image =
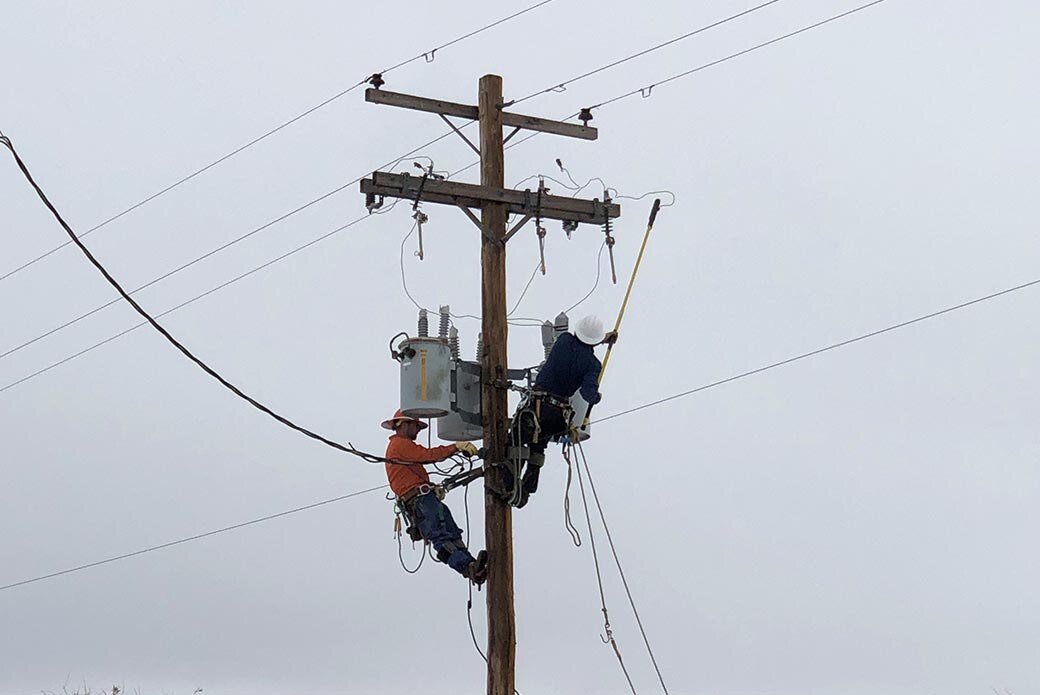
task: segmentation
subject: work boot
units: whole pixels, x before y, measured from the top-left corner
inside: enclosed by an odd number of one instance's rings
[[[529,497],[537,491],[540,472],[545,460],[544,453],[536,452],[532,452],[528,464],[527,468],[523,476],[521,486],[521,497],[516,506],[520,508],[526,505]]]
[[[512,462],[508,462],[498,467],[500,473],[501,487],[492,483],[492,478],[485,477],[485,484],[495,495],[508,504],[512,503],[514,483],[518,471],[514,472],[514,470]]]
[[[466,572],[467,578],[479,587],[487,580],[488,560],[488,554],[486,550],[482,550],[478,554],[476,559],[467,567]]]

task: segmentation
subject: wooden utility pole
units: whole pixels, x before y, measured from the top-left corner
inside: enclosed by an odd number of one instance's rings
[[[506,461],[507,390],[500,388],[507,375],[506,262],[506,211],[501,203],[489,203],[482,206],[481,222],[487,234],[482,235],[482,325],[484,352],[482,356],[482,414],[485,450],[494,454],[494,460]],[[511,695],[515,683],[515,620],[513,594],[513,563],[511,507],[491,491],[491,487],[503,489],[500,470],[485,471],[485,524],[486,548],[489,554],[489,571],[487,583],[488,643],[487,691],[489,695]],[[502,79],[496,75],[486,75],[480,79],[478,107],[482,186],[504,188],[504,152],[502,128]]]
[[[482,298],[482,414],[485,456],[485,520],[486,548],[489,554],[489,573],[486,587],[488,626],[488,658],[487,695],[513,695],[515,686],[515,620],[513,596],[513,563],[511,507],[500,499],[491,489],[503,489],[501,467],[507,460],[508,400],[506,270],[506,244],[531,218],[561,220],[572,229],[580,223],[601,225],[620,214],[619,206],[610,203],[549,195],[546,189],[518,191],[504,188],[504,143],[521,129],[527,129],[592,140],[597,138],[596,128],[510,113],[503,110],[502,78],[493,74],[480,78],[477,107],[383,91],[381,78],[374,75],[365,99],[371,102],[436,113],[480,156],[481,185],[448,182],[432,176],[432,171],[421,177],[377,172],[360,183],[371,210],[385,197],[457,205],[481,232]],[[479,121],[479,148],[475,146],[447,116]],[[518,214],[522,218],[507,232],[507,215]],[[503,135],[503,125],[514,128],[507,137]],[[470,208],[480,209],[479,220]]]

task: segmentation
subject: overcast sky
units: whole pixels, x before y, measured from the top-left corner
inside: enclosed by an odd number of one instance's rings
[[[1037,312],[1040,288],[1033,288],[600,424],[586,447],[605,512],[664,676],[673,695],[954,695],[1040,692],[1040,612]],[[626,197],[669,188],[677,202],[660,214],[605,381],[602,417],[1040,277],[1036,2],[892,1],[596,111],[597,143],[542,135],[507,152],[507,186],[539,173],[559,178],[558,156],[580,183],[597,176]],[[0,591],[0,693],[121,685],[154,694],[483,693],[484,665],[470,643],[464,581],[429,560],[414,577],[399,567],[391,503],[377,492],[104,566]],[[528,6],[462,1],[431,3],[6,3],[0,22],[0,125],[74,229],[82,232],[373,73]],[[384,472],[287,430],[228,393],[147,328],[138,330],[0,393],[0,586],[383,484]],[[401,243],[412,223],[404,205],[351,227],[162,319],[170,330],[239,386],[305,426],[380,454],[399,389],[386,340],[415,326],[415,308],[401,289]],[[447,130],[436,116],[367,104],[358,89],[87,237],[87,243],[125,286],[135,288],[388,162]],[[519,98],[752,6],[754,2],[555,2],[389,73],[386,89],[475,104],[480,75],[502,74],[507,98]],[[602,631],[590,546],[574,547],[563,525],[564,462],[552,447],[539,494],[514,519],[520,693],[629,692]],[[557,119],[857,6],[858,1],[789,0],[518,106],[517,111]],[[157,314],[362,216],[365,203],[354,185],[139,293],[142,304]],[[113,289],[69,247],[0,282],[1,353],[113,299]],[[479,313],[479,233],[455,208],[428,205],[424,261],[403,247],[409,289],[421,305]],[[584,226],[568,241],[555,223],[547,236],[547,277],[536,277],[515,316],[550,318],[592,288],[602,231]],[[66,240],[4,151],[0,163],[0,275]],[[0,389],[140,322],[120,303],[0,360]],[[574,313],[616,314],[653,198],[622,202],[615,250],[620,285],[611,286],[605,256],[599,289]],[[599,534],[612,626],[640,693],[661,692]],[[517,300],[538,258],[531,226],[509,243],[509,301]],[[519,325],[510,330],[510,364],[534,364],[541,355],[538,331]],[[454,136],[421,152],[452,172],[475,158]],[[473,549],[484,546],[478,490],[471,492]],[[472,357],[478,322],[459,319],[464,353]],[[480,642],[486,633],[482,592],[472,610]],[[461,524],[462,492],[447,498]]]

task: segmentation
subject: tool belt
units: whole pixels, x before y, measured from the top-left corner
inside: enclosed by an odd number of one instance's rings
[[[432,492],[436,494],[439,500],[444,498],[444,490],[442,486],[429,483],[423,483],[411,489],[397,498],[398,503],[402,505],[410,504],[417,498],[421,496]]]
[[[569,400],[560,398],[547,392],[541,391],[532,391],[530,395],[532,400],[550,404],[564,410],[570,409],[570,404]]]
[[[403,514],[408,524],[405,530],[407,534],[412,541],[424,540],[418,527],[419,519],[415,505],[419,497],[431,493],[437,494],[438,499],[443,499],[445,493],[444,488],[439,485],[424,483],[413,488],[397,498],[397,505]]]

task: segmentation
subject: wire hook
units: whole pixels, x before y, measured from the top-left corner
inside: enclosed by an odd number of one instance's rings
[[[652,84],[646,87],[640,89],[640,94],[642,98],[649,98],[655,85]]]

